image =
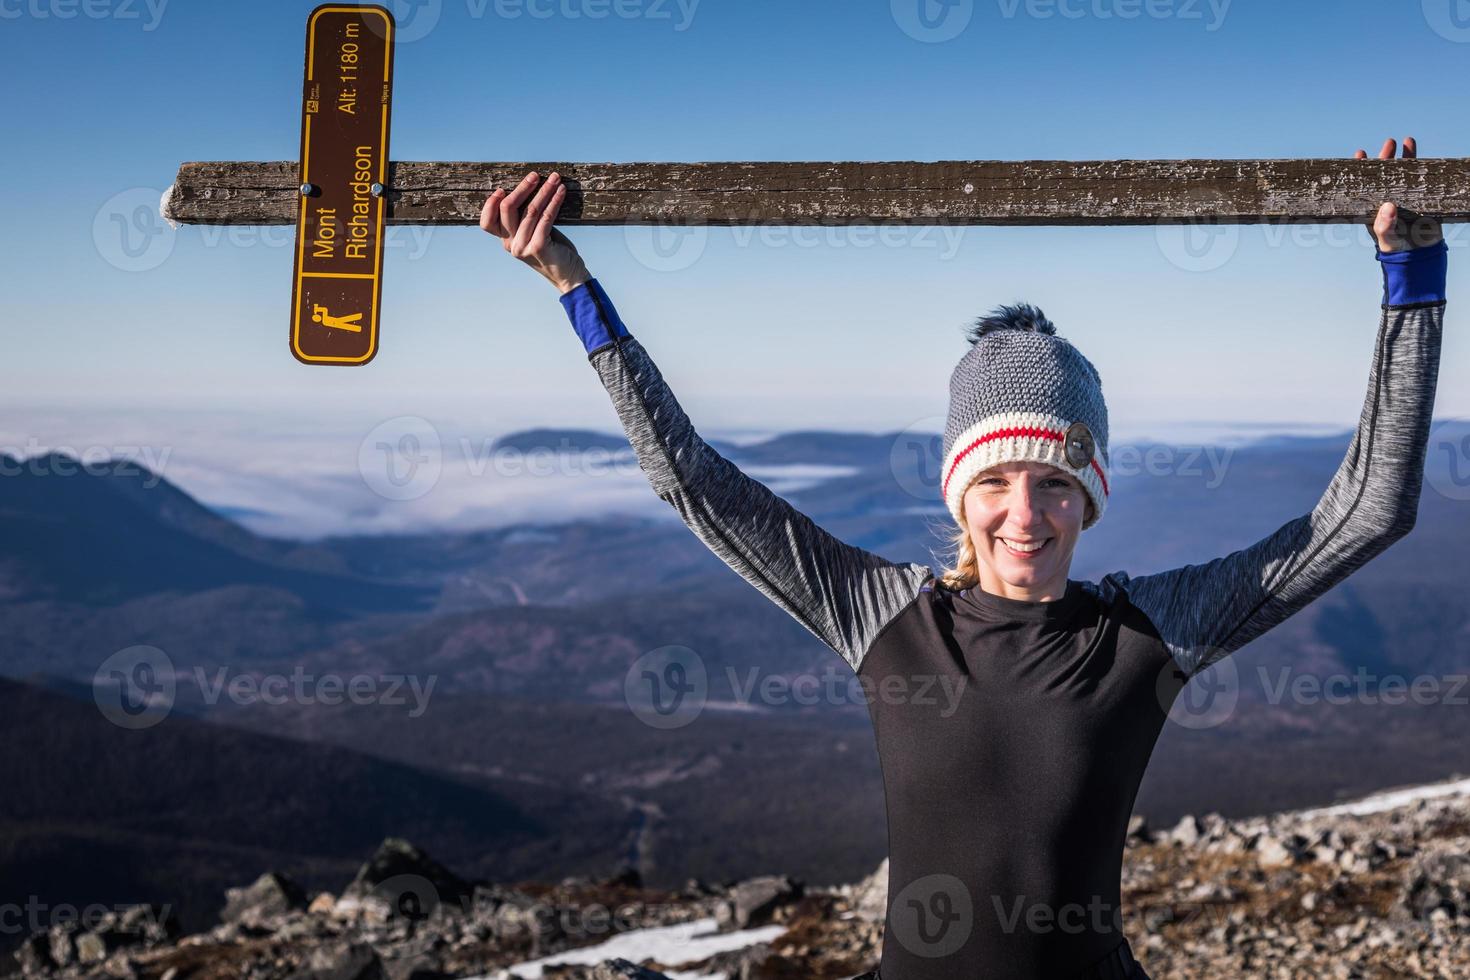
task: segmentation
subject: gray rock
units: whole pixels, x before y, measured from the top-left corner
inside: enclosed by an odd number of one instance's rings
[[[310,954],[306,967],[292,975],[292,980],[388,980],[380,958],[371,945],[359,941],[316,948]]]
[[[1202,828],[1197,818],[1191,814],[1185,814],[1168,834],[1168,838],[1172,843],[1183,846],[1192,846],[1199,841]]]
[[[45,973],[57,966],[51,955],[49,934],[42,932],[37,932],[26,938],[14,955],[24,975],[33,976]]]
[[[77,934],[82,930],[77,922],[64,922],[51,927],[47,934],[50,960],[57,966],[62,967],[70,965],[75,961],[76,953],[75,942]]]
[[[889,867],[889,861],[886,857],[875,871],[858,886],[854,895],[855,910],[858,916],[865,921],[878,922],[884,921],[886,915]]]
[[[443,971],[443,962],[430,953],[420,954],[384,961],[383,968],[389,980],[447,980],[451,975]]]
[[[1258,861],[1264,867],[1281,867],[1296,863],[1309,855],[1307,838],[1298,833],[1291,833],[1279,836],[1273,832],[1262,835],[1257,841],[1255,848]]]
[[[93,964],[103,962],[113,952],[130,944],[134,937],[109,929],[81,933],[76,939],[76,953],[78,962],[85,964]]]
[[[1130,816],[1127,827],[1126,842],[1146,842],[1149,838],[1149,830],[1146,819],[1142,814],[1135,814]]]
[[[666,974],[642,967],[622,958],[617,958],[597,964],[589,975],[589,980],[669,980]]]
[[[422,919],[441,909],[450,912],[466,912],[474,895],[474,887],[458,877],[408,841],[398,838],[387,838],[343,892],[337,904],[338,913],[363,913],[373,918],[383,919],[392,918]]]
[[[226,889],[226,905],[220,914],[221,922],[259,922],[265,918],[305,909],[307,904],[307,898],[303,890],[288,876],[275,872],[266,872],[249,886]]]
[[[622,958],[614,958],[589,966],[572,964],[562,965],[553,963],[548,965],[543,975],[551,980],[670,980],[665,974],[643,967]]]
[[[1465,853],[1464,843],[1453,842],[1415,856],[1405,873],[1403,887],[1396,909],[1415,919],[1429,920],[1434,911],[1443,910],[1448,917],[1463,915],[1470,916],[1470,854]]]
[[[729,896],[716,907],[716,919],[721,931],[741,929],[768,923],[776,909],[801,897],[803,890],[802,884],[786,876],[761,876],[740,882],[731,889]]]

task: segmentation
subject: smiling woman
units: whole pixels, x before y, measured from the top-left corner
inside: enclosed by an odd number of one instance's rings
[[[1080,481],[1067,472],[1049,464],[1022,462],[993,466],[977,476],[964,494],[962,508],[963,523],[957,526],[952,544],[957,554],[955,567],[946,570],[941,577],[947,588],[964,589],[977,585],[990,593],[1027,601],[1050,601],[1064,594],[1072,555],[1083,525],[1094,510]]]
[[[1024,601],[1049,601],[1063,596],[1074,547],[1082,531],[1096,523],[1105,511],[1108,492],[1108,415],[1097,370],[1035,306],[1003,306],[977,321],[968,336],[972,346],[955,367],[950,380],[950,405],[945,434],[942,494],[956,522],[956,565],[942,572],[941,583],[955,591],[977,586],[992,594]]]
[[[497,189],[483,206],[481,226],[551,281],[654,489],[716,555],[844,659],[877,697],[869,701],[887,798],[889,875],[879,977],[900,980],[988,977],[1147,980],[1122,931],[1121,862],[1132,808],[1148,759],[1178,694],[1190,678],[1295,613],[1409,532],[1415,521],[1437,379],[1445,295],[1446,249],[1436,221],[1420,218],[1417,236],[1405,237],[1395,205],[1385,203],[1374,226],[1384,289],[1368,389],[1356,434],[1317,506],[1245,548],[1209,562],[1136,577],[1120,570],[1091,583],[1067,578],[1079,534],[1104,517],[1109,492],[1108,417],[1096,369],[1034,307],[1004,307],[979,322],[951,378],[941,491],[962,541],[956,567],[936,576],[928,564],[895,562],[837,539],[702,440],[651,358],[553,221],[564,194],[553,177],[534,195],[534,172],[508,195]],[[953,703],[890,694],[934,685],[962,691]]]

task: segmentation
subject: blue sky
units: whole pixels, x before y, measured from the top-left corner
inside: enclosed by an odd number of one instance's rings
[[[429,0],[392,4],[400,24],[392,145],[394,159],[576,161],[1062,159],[1344,156],[1413,134],[1423,156],[1470,156],[1461,91],[1449,81],[1470,69],[1470,5],[1460,0],[1315,4],[1235,0],[980,0],[928,6],[937,35],[917,25],[917,1]],[[155,203],[183,160],[288,160],[297,157],[304,25],[312,3],[0,0],[0,60],[11,97],[5,103],[10,192],[0,251],[6,279],[0,305],[6,375],[0,443],[165,439],[187,458],[228,429],[244,452],[287,434],[335,439],[394,416],[417,415],[456,430],[491,433],[540,424],[616,429],[617,421],[551,287],[477,228],[394,229],[386,259],[381,353],[363,369],[303,367],[287,353],[292,229],[163,226]],[[1365,392],[1382,282],[1366,231],[1355,226],[1238,226],[1186,245],[1177,228],[711,229],[659,246],[651,229],[566,228],[703,433],[828,428],[887,432],[941,418],[965,323],[1000,302],[1033,301],[1099,366],[1117,437],[1166,434],[1205,421],[1353,426]],[[1470,342],[1452,310],[1470,282],[1463,225],[1450,226],[1450,301],[1437,416],[1470,415]]]

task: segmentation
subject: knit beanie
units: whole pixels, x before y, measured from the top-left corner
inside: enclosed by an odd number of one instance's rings
[[[956,366],[950,379],[950,400],[943,445],[944,461],[940,493],[956,522],[961,523],[961,502],[972,479],[984,470],[1001,463],[1031,461],[1049,464],[1072,474],[1081,482],[1092,502],[1094,514],[1081,525],[1085,531],[1103,517],[1109,492],[1108,418],[1099,375],[1091,362],[1066,339],[1056,335],[1055,327],[1035,306],[1003,306],[980,320],[967,333],[971,346]]]

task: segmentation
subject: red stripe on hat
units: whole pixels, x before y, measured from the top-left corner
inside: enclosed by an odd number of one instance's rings
[[[975,440],[957,455],[945,477],[942,489],[942,495],[947,496],[948,484],[960,462],[972,451],[984,443],[997,439],[1018,436],[1025,436],[1045,438],[1061,442],[1065,437],[1065,431],[1029,426],[1019,426],[1000,429],[980,437]],[[1110,495],[1107,479],[1095,457],[1090,462],[1092,468],[1097,474],[1102,485],[1105,497]]]

